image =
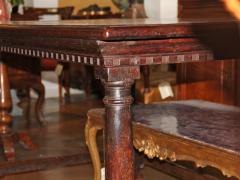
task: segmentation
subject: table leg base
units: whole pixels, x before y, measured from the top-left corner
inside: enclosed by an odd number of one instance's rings
[[[5,158],[7,161],[11,161],[15,160],[15,154],[14,143],[12,137],[13,136],[5,135],[7,136],[3,135],[5,136],[1,137],[1,142],[3,147],[3,151]]]
[[[3,148],[3,152],[6,160],[8,161],[12,161],[15,160],[16,155],[15,153],[15,149],[14,145],[17,143],[21,144],[24,148],[29,150],[33,150],[37,148],[38,147],[34,144],[33,143],[31,139],[27,133],[22,132],[20,133],[11,134],[3,135],[1,137],[1,144]]]

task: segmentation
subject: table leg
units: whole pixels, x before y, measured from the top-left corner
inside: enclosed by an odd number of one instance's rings
[[[1,144],[3,148],[4,152],[4,154],[7,160],[14,160],[15,158],[15,152],[14,145],[15,141],[19,142],[21,144],[25,147],[29,149],[35,149],[35,144],[34,146],[31,140],[26,133],[18,133],[14,134],[11,129],[10,126],[12,119],[11,115],[9,114],[11,110],[12,106],[12,101],[10,91],[8,75],[7,69],[7,65],[0,61],[0,134]]]
[[[109,68],[101,69],[100,72],[96,72],[97,77],[101,78],[105,88],[105,94],[104,103],[106,108],[106,112],[105,135],[105,155],[106,177],[107,180],[134,180],[134,168],[133,161],[134,157],[133,152],[132,131],[131,126],[131,106],[133,99],[131,96],[131,86],[134,82],[134,79],[140,78],[140,67],[117,67],[115,68]]]
[[[7,159],[12,160],[10,159],[14,159],[15,156],[15,152],[13,147],[13,143],[11,140],[11,135],[12,133],[10,128],[9,127],[10,122],[11,124],[12,119],[11,115],[9,113],[12,107],[12,101],[10,93],[9,80],[8,78],[7,67],[3,62],[0,62],[0,90],[1,88],[0,95],[0,131],[1,141],[3,148],[5,154]]]

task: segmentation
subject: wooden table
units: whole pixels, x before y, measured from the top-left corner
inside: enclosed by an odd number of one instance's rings
[[[166,160],[169,162],[175,162],[178,160],[195,162],[196,166],[203,168],[209,166],[217,168],[226,176],[230,177],[234,176],[240,179],[240,173],[239,169],[240,161],[240,156],[239,152],[240,142],[239,138],[240,128],[240,108],[199,100],[187,100],[183,101],[172,101],[159,103],[134,105],[132,109],[133,115],[132,130],[133,128],[133,143],[135,148],[139,151],[143,153],[151,159],[156,158],[161,160]],[[105,113],[104,109],[91,109],[88,113],[88,119],[85,128],[85,136],[91,157],[94,170],[94,180],[101,180],[101,164],[96,141],[96,135],[98,131],[104,129],[105,123]],[[194,177],[189,177],[185,175],[189,179],[194,179]],[[171,174],[175,176],[177,174]]]
[[[135,20],[113,20],[108,20],[67,21],[63,22],[5,22],[0,25],[0,46],[1,54],[7,53],[11,53],[42,58],[51,58],[61,62],[78,63],[94,66],[96,77],[100,79],[105,87],[105,96],[104,101],[106,108],[107,121],[106,122],[106,178],[110,180],[130,180],[134,179],[133,163],[133,155],[131,123],[131,105],[133,100],[130,93],[131,86],[134,82],[134,80],[140,78],[140,65],[147,65],[190,62],[197,62],[209,60],[213,60],[213,56],[212,51],[208,49],[195,37],[199,35],[206,44],[214,45],[214,41],[210,41],[208,34],[212,35],[212,39],[223,37],[216,32],[225,33],[225,31],[233,32],[236,27],[234,21],[225,19],[206,21],[204,19],[194,20],[194,23],[189,20],[180,20],[176,19],[168,20],[147,20],[143,19]],[[1,131],[4,137],[11,132],[8,125],[11,121],[11,117],[9,114],[11,107],[11,97],[9,91],[6,64],[2,57],[0,66],[1,68],[1,101],[0,105],[1,117],[1,129],[7,131]],[[220,53],[224,58],[230,55],[239,55],[231,51],[227,52],[235,47],[225,46],[225,51]],[[233,44],[236,39],[231,32],[228,37],[229,41]],[[5,153],[11,152],[13,148],[10,142],[10,146],[5,147]]]

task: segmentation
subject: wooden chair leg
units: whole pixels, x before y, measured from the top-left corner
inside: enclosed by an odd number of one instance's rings
[[[31,106],[30,91],[29,87],[28,89],[27,87],[26,94],[26,108],[24,108],[25,110],[25,112],[23,112],[26,120],[27,126],[28,127],[30,127],[31,123],[30,116],[31,112],[30,114]]]
[[[70,84],[71,80],[69,64],[65,65],[66,67],[64,69],[63,74],[64,78],[63,76],[64,81],[64,85],[65,93],[64,95],[69,101],[70,97]]]
[[[58,87],[59,101],[62,102],[63,101],[62,90],[63,87],[62,82],[62,75],[58,76]]]
[[[43,120],[42,116],[43,106],[45,99],[45,90],[44,85],[40,82],[33,85],[35,86],[32,87],[34,91],[38,94],[38,97],[36,102],[34,112],[35,110],[36,119],[39,124],[42,125],[46,124],[47,123]]]
[[[142,180],[143,178],[142,171],[141,171],[144,167],[144,155],[137,150],[135,149],[134,153],[135,151],[134,157],[136,158],[134,159],[135,165],[135,180]]]
[[[22,103],[24,100],[25,107],[23,107],[24,113],[25,118],[27,123],[27,126],[30,127],[31,123],[31,102],[30,93],[30,89],[32,89],[37,93],[38,97],[34,108],[35,116],[37,121],[40,125],[44,125],[46,122],[42,119],[44,119],[42,113],[43,105],[45,98],[45,90],[44,85],[40,82],[42,81],[38,80],[34,79],[30,84],[26,84],[26,85],[24,88],[20,89],[17,91],[17,95],[21,101]],[[23,90],[24,90],[25,93],[24,94],[20,91]],[[35,83],[32,83],[33,82]]]
[[[94,180],[101,180],[101,164],[100,157],[96,141],[96,133],[104,128],[104,118],[92,118],[91,115],[88,115],[88,117],[85,128],[85,139],[89,150],[90,156],[92,160],[94,172]]]
[[[16,94],[20,101],[18,104],[23,110],[23,115],[26,121],[27,128],[28,126],[29,128],[31,124],[30,113],[31,115],[30,109],[31,111],[31,105],[30,92],[30,88],[19,88],[21,89],[16,89]]]

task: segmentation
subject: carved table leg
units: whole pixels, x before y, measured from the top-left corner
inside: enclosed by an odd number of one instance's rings
[[[25,149],[33,150],[37,148],[38,147],[34,144],[33,144],[31,139],[27,133],[25,132],[19,132],[14,134],[14,138],[15,142],[17,142],[22,145]]]
[[[12,101],[10,91],[8,76],[7,71],[7,66],[2,62],[0,62],[0,93],[1,97],[0,106],[0,131],[1,141],[5,155],[8,160],[13,160],[15,156],[15,153],[12,140],[11,137],[12,133],[10,127],[9,129],[10,122],[11,124],[12,119],[11,115],[9,113],[12,107]]]
[[[139,67],[117,67],[115,68],[106,68],[100,69],[100,67],[96,73],[97,77],[101,79],[104,85],[105,89],[105,95],[104,102],[106,109],[106,119],[105,128],[106,132],[105,141],[105,156],[106,178],[108,180],[134,180],[134,168],[133,161],[134,157],[133,152],[132,133],[131,124],[131,106],[133,99],[131,96],[131,87],[134,82],[134,79],[140,78],[140,72]]]
[[[130,94],[131,85],[133,84],[133,81],[118,81],[116,82],[104,82],[105,87],[106,95],[104,99],[104,103],[106,107],[106,113],[107,117],[106,124],[106,138],[105,142],[106,148],[106,152],[105,156],[106,160],[106,174],[109,179],[113,179],[118,180],[123,179],[127,180],[133,179],[134,176],[133,171],[133,165],[132,160],[133,162],[132,139],[132,133],[130,129],[131,125],[131,119],[130,106],[133,101]]]
[[[12,121],[12,116],[8,113],[11,111],[12,105],[12,101],[10,91],[8,75],[7,69],[7,65],[2,62],[0,62],[0,134],[1,144],[3,147],[4,153],[7,160],[14,160],[15,158],[15,154],[14,145],[16,138],[14,137],[17,137],[17,141],[23,144],[28,148],[31,149],[35,148],[35,147],[32,143],[29,137],[24,136],[20,134],[13,134],[10,127],[8,126],[10,125]]]
[[[105,126],[105,113],[104,109],[92,109],[90,110],[89,110],[87,115],[88,117],[85,127],[85,137],[86,143],[88,147],[93,166],[94,174],[94,180],[101,180],[101,164],[99,152],[97,144],[96,134],[97,136],[98,131],[103,130]],[[143,155],[141,154],[136,150],[135,151],[135,161],[134,159],[135,165],[135,180],[142,180],[142,176],[141,171],[144,165],[143,160]]]
[[[4,154],[6,159],[9,161],[15,160],[15,154],[14,143],[11,135],[1,135],[1,139],[2,143],[1,141],[2,145]]]

